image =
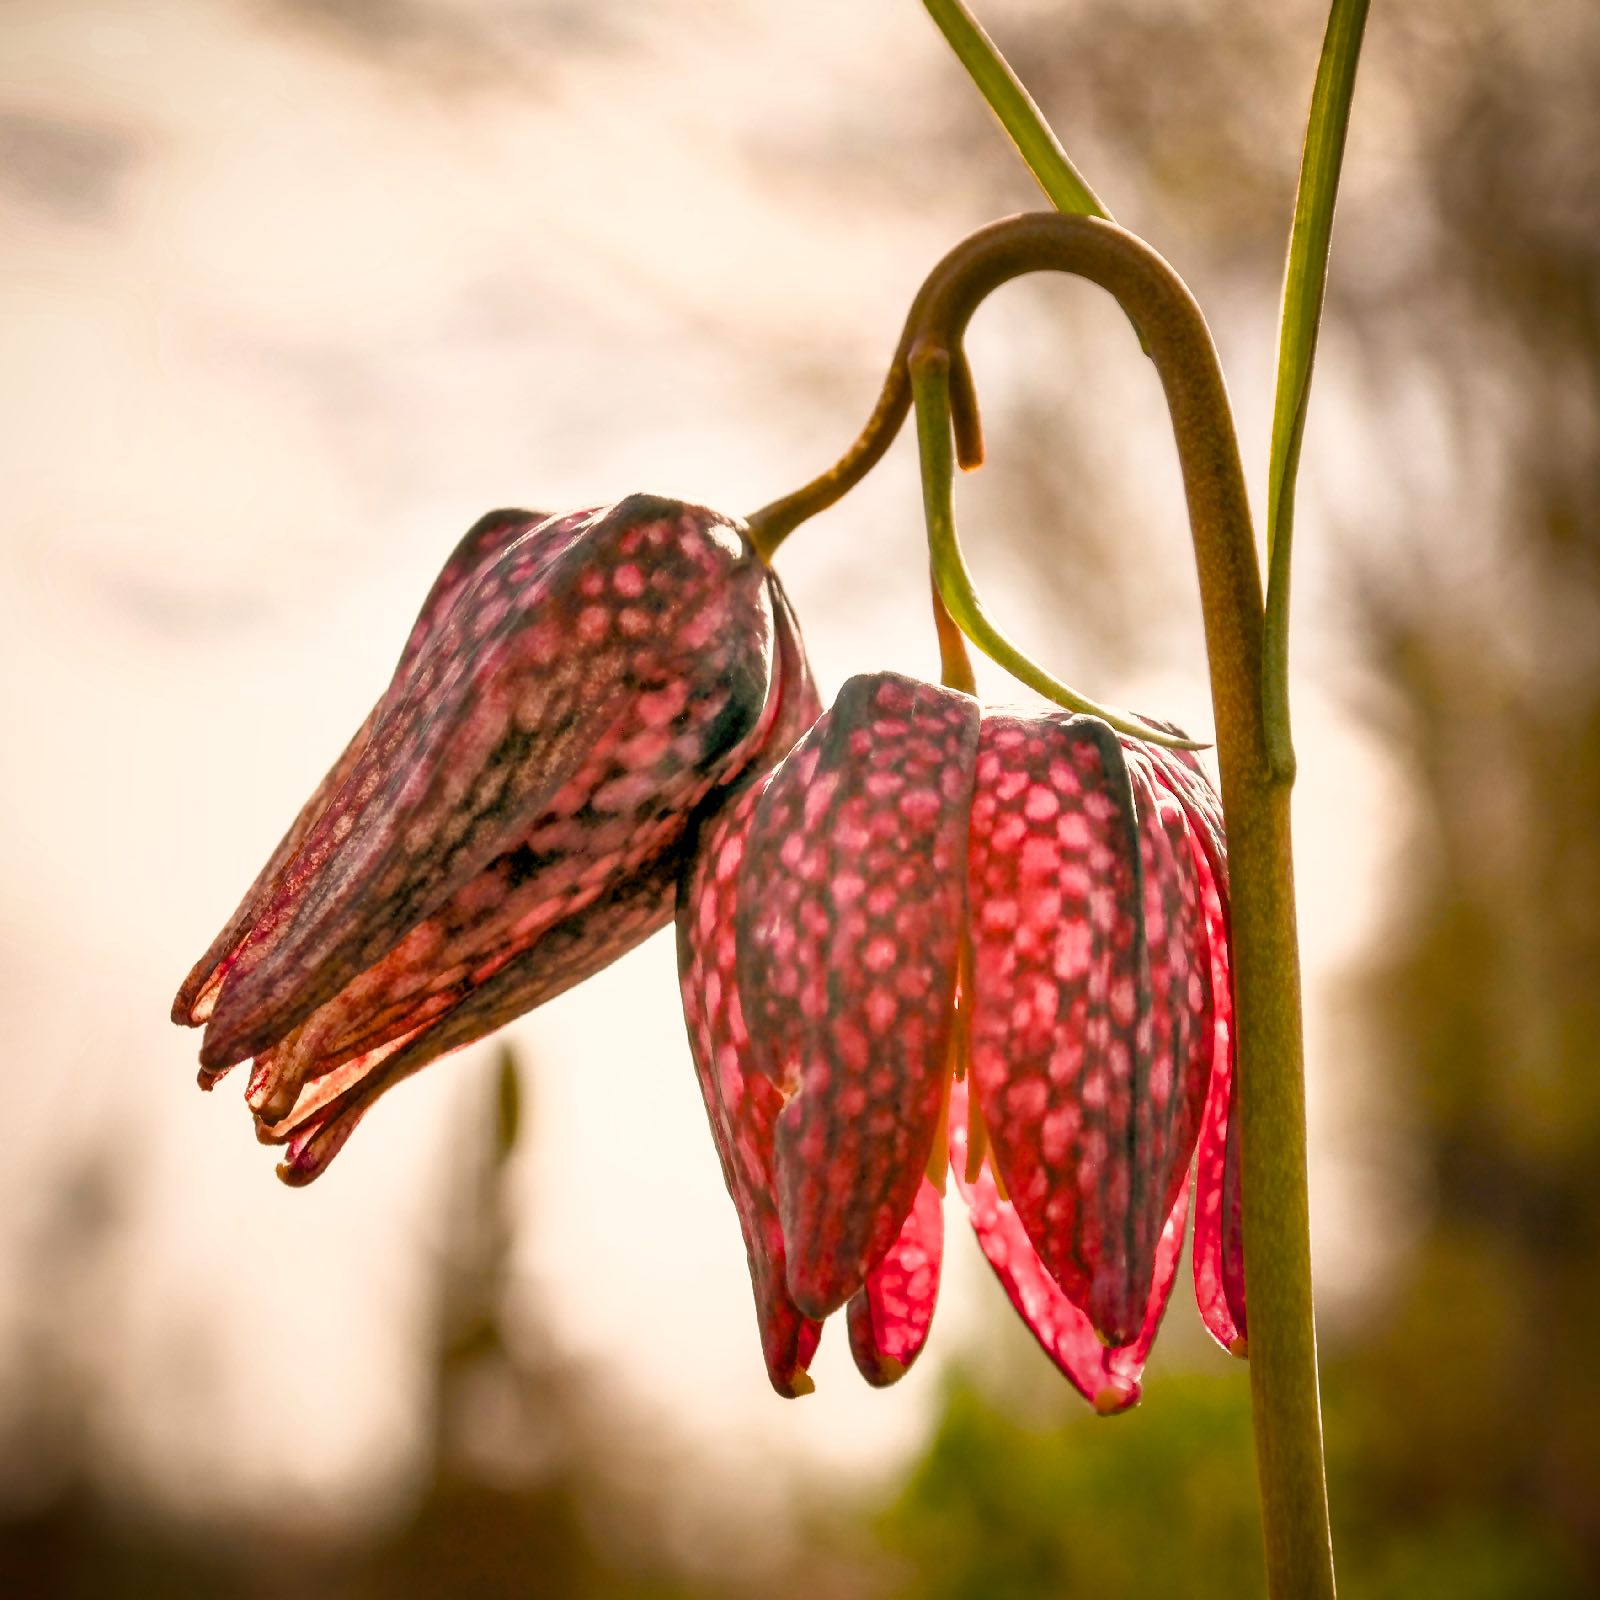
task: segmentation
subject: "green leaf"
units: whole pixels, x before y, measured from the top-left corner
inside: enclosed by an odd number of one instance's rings
[[[1291,777],[1294,763],[1288,713],[1288,613],[1295,488],[1327,278],[1332,226],[1358,62],[1370,0],[1333,0],[1315,83],[1305,140],[1282,298],[1278,363],[1269,467],[1267,530],[1269,572],[1265,622],[1263,692],[1269,756],[1280,777]]]
[[[1006,131],[1050,202],[1061,212],[1093,215],[1111,220],[1110,213],[1068,157],[1036,103],[962,0],[924,0],[925,7]]]

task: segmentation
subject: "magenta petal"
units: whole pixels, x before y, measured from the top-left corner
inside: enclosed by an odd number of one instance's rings
[[[632,874],[535,933],[530,944],[505,943],[503,957],[474,970],[447,1007],[417,1005],[388,1014],[372,1011],[371,986],[360,978],[259,1059],[248,1090],[263,1140],[290,1145],[278,1173],[288,1184],[303,1185],[321,1174],[377,1099],[432,1061],[477,1040],[590,976],[671,919],[679,876],[691,842],[653,853]],[[762,719],[762,743],[746,764],[747,773],[767,769],[817,716],[819,707],[797,627],[783,590],[772,580],[776,631],[772,702]],[[325,1042],[353,1022],[367,1030],[353,1050],[348,1040],[335,1052]]]
[[[278,1169],[280,1178],[296,1187],[310,1182],[324,1171],[373,1104],[388,1091],[440,1057],[481,1038],[588,977],[670,920],[677,875],[677,857],[663,858],[609,896],[549,930],[524,956],[472,991],[462,1003],[430,1025],[425,1022],[306,1080],[287,1110],[274,1117],[268,1102],[275,1048],[260,1057],[248,1094],[257,1114],[259,1136],[267,1143],[287,1143],[289,1148]]]
[[[738,985],[734,914],[750,826],[771,771],[760,771],[737,782],[726,797],[714,796],[702,810],[689,864],[678,887],[677,930],[680,984],[691,1049],[714,1141],[744,1237],[768,1376],[776,1392],[790,1398],[813,1388],[807,1370],[821,1334],[821,1323],[802,1314],[788,1293],[784,1242],[776,1195],[774,1129],[783,1101],[773,1081],[754,1069]],[[783,754],[821,710],[786,599],[779,589],[776,604],[780,706],[759,766]]]
[[[382,713],[404,696],[417,660],[464,588],[485,564],[518,539],[546,550],[560,547],[587,512],[561,517],[504,509],[484,516],[463,536],[434,583],[413,626],[390,686],[295,820],[227,924],[186,979],[175,1000],[171,1017],[180,1025],[199,1026],[210,1017],[219,990],[239,946],[306,837],[350,777]],[[201,1081],[209,1087],[216,1074],[207,1071]]]
[[[581,524],[553,550],[516,541],[481,569],[423,644],[401,695],[386,706],[351,775],[312,828],[233,957],[208,1030],[201,1060],[212,1070],[264,1050],[410,939],[352,1008],[379,1025],[333,1047],[359,1050],[413,1026],[412,1007],[447,1003],[549,927],[600,897],[681,832],[696,801],[746,758],[771,699],[771,598],[765,571],[735,527],[703,510],[636,496]]]
[[[925,1175],[910,1213],[889,1252],[868,1272],[864,1286],[849,1300],[848,1324],[852,1356],[865,1379],[876,1387],[887,1387],[904,1375],[923,1348],[929,1334],[940,1282],[944,1233],[942,1195]]]
[[[1120,1345],[1102,1343],[1088,1317],[1061,1291],[1034,1250],[1012,1204],[1001,1198],[987,1164],[973,1183],[965,1182],[967,1090],[959,1083],[952,1087],[950,1111],[951,1160],[980,1245],[1013,1305],[1045,1351],[1079,1392],[1103,1415],[1128,1409],[1140,1399],[1142,1373],[1166,1307],[1181,1255],[1188,1200],[1187,1189],[1181,1189],[1161,1233],[1139,1325],[1133,1339]]]
[[[1201,874],[1216,998],[1214,1061],[1196,1157],[1194,1267],[1196,1296],[1203,1323],[1221,1345],[1235,1355],[1245,1356],[1247,1335],[1244,1283],[1243,1237],[1233,1013],[1228,954],[1225,893],[1208,871]]]
[[[1054,713],[1032,717],[986,715],[980,738],[970,849],[974,969],[970,1076],[1015,1213],[1049,1275],[1113,1345],[1131,1342],[1143,1318],[1153,1266],[1194,1150],[1211,1063],[1211,982],[1187,812],[1154,778],[1135,746],[1131,751],[1098,719]]]
[[[916,1197],[938,1122],[949,1053],[965,894],[963,872],[978,707],[968,696],[888,674],[855,678],[773,776],[752,821],[738,905],[738,979],[757,1069],[769,1078],[784,1100],[776,1131],[777,1175],[790,1290],[799,1307],[820,1318],[847,1302],[895,1241]]]
[[[787,1289],[785,1248],[776,1195],[774,1128],[783,1105],[777,1086],[751,1066],[750,1045],[737,983],[734,906],[750,823],[767,780],[764,776],[703,826],[696,856],[680,887],[678,917],[680,984],[692,1053],[715,1144],[743,1231],[769,1379],[777,1393],[792,1397],[812,1387],[805,1371],[820,1335],[821,1324],[798,1311]]]

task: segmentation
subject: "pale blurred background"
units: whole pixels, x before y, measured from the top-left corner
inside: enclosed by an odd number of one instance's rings
[[[7,724],[0,963],[9,1157],[0,1178],[0,1594],[1038,1597],[1246,1593],[1258,1586],[1245,1373],[1206,1342],[1181,1279],[1139,1411],[1110,1423],[1088,1416],[1015,1322],[951,1207],[951,1263],[929,1354],[895,1391],[867,1391],[830,1329],[810,1399],[784,1404],[765,1386],[739,1239],[686,1058],[668,937],[510,1030],[526,1102],[512,1153],[496,1140],[496,1046],[452,1057],[388,1099],[311,1191],[279,1187],[231,1080],[209,1099],[193,1089],[194,1039],[167,1024],[170,994],[387,677],[421,594],[461,530],[496,504],[563,510],[647,488],[746,512],[819,470],[859,427],[920,276],[961,233],[1038,198],[915,0],[812,0],[2,0],[0,20],[0,670]],[[1350,1591],[1383,1596],[1569,1596],[1600,1581],[1600,556],[1600,13],[1590,0],[1378,0],[1362,68],[1300,504],[1295,655],[1317,1258],[1336,1537]],[[993,605],[1056,670],[1100,696],[1209,728],[1192,566],[1158,387],[1116,311],[1086,285],[1018,284],[980,315],[971,342],[992,456],[959,497],[967,545]],[[1258,496],[1265,462],[1278,280],[1323,9],[1309,0],[986,0],[979,9],[1114,212],[1177,263],[1213,319]],[[857,669],[935,670],[907,439],[856,496],[797,535],[780,557],[826,694]]]

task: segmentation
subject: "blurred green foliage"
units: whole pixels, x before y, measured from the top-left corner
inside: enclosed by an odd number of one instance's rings
[[[1033,1421],[1002,1405],[969,1373],[957,1372],[947,1384],[941,1424],[925,1455],[879,1524],[884,1545],[906,1565],[903,1593],[931,1600],[1026,1600],[1051,1594],[1180,1594],[1202,1600],[1233,1595],[1262,1583],[1246,1386],[1230,1371],[1222,1376],[1181,1375],[1152,1379],[1140,1408],[1116,1420],[1055,1414]]]

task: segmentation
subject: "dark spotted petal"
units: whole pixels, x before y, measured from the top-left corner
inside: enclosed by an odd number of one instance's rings
[[[1247,1353],[1239,1150],[1227,863],[1221,802],[1194,754],[1145,745],[1142,750],[1161,782],[1179,799],[1188,813],[1204,912],[1214,995],[1213,1066],[1196,1154],[1194,1269],[1197,1300],[1205,1326],[1225,1349],[1242,1357]]]
[[[1195,1230],[1193,1260],[1197,1302],[1205,1325],[1222,1346],[1240,1357],[1246,1354],[1246,1322],[1235,1051],[1227,924],[1226,889],[1212,875],[1207,861],[1201,875],[1215,997],[1215,1024],[1212,1073],[1197,1150],[1195,1188]]]
[[[304,807],[227,924],[186,979],[175,1000],[171,1017],[181,1025],[199,1026],[208,1019],[233,956],[308,833],[349,778],[381,714],[404,696],[418,657],[468,583],[483,565],[515,542],[547,552],[564,544],[572,529],[588,512],[561,517],[504,509],[484,516],[466,533],[441,571],[422,607],[388,689]],[[201,1080],[209,1087],[213,1075],[204,1073]]]
[[[848,1325],[852,1355],[863,1376],[875,1387],[886,1387],[901,1378],[921,1352],[929,1333],[940,1282],[944,1233],[942,1195],[925,1175],[901,1232],[886,1255],[868,1273],[864,1286],[849,1300]]]
[[[763,777],[704,826],[694,865],[683,881],[677,910],[680,983],[692,1053],[724,1177],[738,1213],[744,1237],[768,1376],[776,1392],[788,1397],[809,1392],[813,1386],[806,1372],[821,1334],[821,1323],[802,1314],[788,1293],[784,1242],[776,1196],[774,1133],[783,1098],[771,1080],[750,1069],[750,1045],[737,982],[734,910],[750,824],[768,779]]]
[[[1211,1061],[1211,979],[1186,812],[1097,719],[1056,713],[1030,718],[993,714],[982,725],[972,817],[970,868],[975,975],[971,1035],[972,1082],[1015,1213],[1049,1275],[1111,1345],[1130,1344],[1144,1320],[1157,1255],[1193,1153]]]
[[[266,1143],[288,1145],[277,1175],[291,1186],[303,1186],[322,1174],[378,1098],[447,1052],[469,1044],[588,977],[666,923],[670,916],[677,876],[677,857],[665,857],[600,901],[546,931],[518,965],[519,982],[507,982],[508,968],[473,992],[469,1000],[432,1027],[421,1026],[340,1064],[306,1084],[290,1111],[276,1123],[258,1114],[258,1136]]]
[[[1182,1248],[1189,1195],[1182,1187],[1162,1229],[1137,1331],[1123,1344],[1104,1344],[1087,1316],[1059,1288],[1034,1249],[1011,1201],[1001,1198],[990,1167],[985,1163],[974,1183],[964,1180],[967,1156],[967,1087],[958,1083],[952,1087],[950,1115],[951,1162],[982,1249],[1017,1312],[1064,1375],[1103,1415],[1125,1410],[1139,1401],[1141,1376],[1169,1298]]]
[[[1149,1038],[1135,1072],[1137,1117],[1133,1188],[1136,1226],[1141,1220],[1140,1259],[1147,1259],[1181,1193],[1185,1192],[1215,1061],[1217,999],[1214,980],[1213,950],[1204,901],[1209,869],[1202,844],[1193,834],[1190,812],[1168,786],[1142,742],[1122,740],[1139,819],[1145,931],[1150,981]],[[1137,1214],[1139,1195],[1151,1197],[1141,1219]]]
[[[303,1043],[308,1032],[326,1017],[358,1016],[371,986],[360,978],[280,1046],[262,1056],[249,1088],[263,1140],[291,1147],[278,1172],[288,1183],[304,1184],[320,1174],[380,1095],[442,1055],[476,1041],[598,971],[669,921],[689,840],[681,818],[677,819],[670,848],[660,849],[604,893],[544,928],[524,947],[503,927],[504,950],[516,952],[476,970],[448,1009],[423,1004],[386,1035],[375,1022],[368,1022],[369,1042],[354,1053],[318,1061],[315,1074],[306,1078],[290,1110],[271,1111],[271,1084],[285,1080],[279,1052]],[[771,702],[761,721],[762,746],[749,758],[746,770],[764,769],[793,743],[819,709],[799,635],[785,596],[772,579],[777,640]]]
[[[1141,744],[1136,746],[1152,767],[1157,781],[1177,797],[1187,813],[1192,837],[1203,853],[1209,871],[1219,888],[1225,925],[1228,905],[1228,878],[1224,820],[1220,798],[1193,752]],[[1174,725],[1157,723],[1168,731],[1181,734],[1181,730]]]
[[[735,527],[705,511],[637,495],[587,522],[545,561],[515,543],[485,567],[423,644],[404,696],[386,709],[348,781],[319,818],[241,945],[223,984],[201,1056],[211,1070],[265,1050],[393,951],[395,959],[367,983],[349,1016],[319,1026],[316,1056],[324,1064],[409,1031],[416,1011],[447,1005],[559,922],[600,899],[681,831],[696,800],[749,754],[769,702],[771,603],[764,570]],[[291,1049],[298,1066],[261,1101],[270,1112],[289,1104],[306,1056]],[[381,1013],[376,1032],[358,1026]]]
[[[847,1302],[894,1243],[917,1195],[940,1112],[965,899],[963,873],[978,710],[965,695],[889,675],[856,678],[779,769],[760,801],[749,835],[738,902],[738,982],[756,1070],[771,1079],[784,1101],[776,1132],[778,1190],[790,1291],[801,1310],[820,1318]]]
[[[678,894],[677,930],[680,985],[691,1050],[714,1141],[743,1232],[767,1371],[775,1391],[791,1398],[814,1387],[806,1372],[820,1338],[821,1324],[804,1316],[791,1300],[786,1283],[786,1261],[776,1196],[774,1126],[783,1101],[772,1081],[752,1070],[749,1041],[738,990],[735,945],[735,907],[749,828],[774,762],[788,750],[821,710],[786,598],[775,590],[781,704],[772,732],[752,771],[736,782],[727,796],[713,796],[704,807]]]

